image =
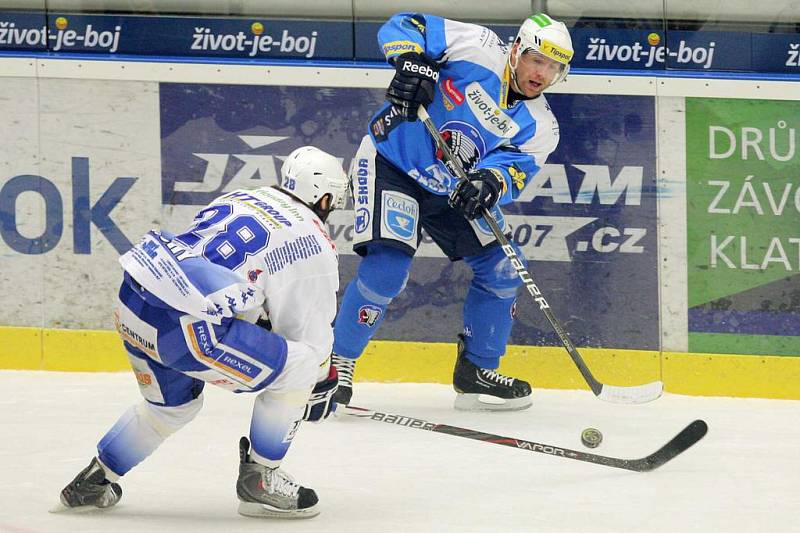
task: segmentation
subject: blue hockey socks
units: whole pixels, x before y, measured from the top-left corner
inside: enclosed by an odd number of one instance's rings
[[[373,244],[368,247],[368,253],[361,261],[356,278],[352,280],[346,289],[334,326],[334,353],[347,358],[355,359],[361,355],[369,341],[375,334],[383,320],[387,306],[405,287],[412,258],[407,253],[385,245]]]
[[[473,270],[474,276],[467,294],[463,314],[466,358],[480,368],[495,369],[499,366],[499,358],[504,354],[513,323],[513,314],[517,290],[522,283],[513,267],[499,246],[479,255],[464,259]],[[517,254],[524,260],[520,250],[516,248]]]

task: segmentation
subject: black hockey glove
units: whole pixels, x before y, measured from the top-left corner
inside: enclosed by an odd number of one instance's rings
[[[395,60],[396,73],[387,90],[386,97],[399,111],[402,116],[409,121],[417,120],[417,111],[420,105],[428,106],[433,100],[435,86],[439,77],[439,65],[425,55],[414,52],[409,52],[398,56]]]
[[[467,173],[468,180],[460,180],[456,187],[449,196],[449,205],[453,208],[458,210],[469,220],[473,220],[483,215],[483,208],[490,211],[499,199],[503,189],[504,181],[498,170],[485,169],[477,169]]]
[[[331,364],[326,378],[318,382],[312,391],[304,412],[303,419],[312,422],[319,422],[328,417],[336,408],[336,404],[333,400],[333,395],[336,390],[338,383],[338,374],[335,366]]]

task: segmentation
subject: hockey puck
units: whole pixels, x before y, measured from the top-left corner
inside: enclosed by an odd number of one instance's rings
[[[602,433],[598,430],[594,428],[585,428],[581,434],[581,441],[583,445],[589,448],[594,448],[598,447],[601,443],[603,438]]]

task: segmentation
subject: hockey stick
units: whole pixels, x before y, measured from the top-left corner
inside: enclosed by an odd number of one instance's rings
[[[637,459],[623,459],[567,449],[552,445],[514,438],[443,424],[439,424],[407,416],[385,413],[348,405],[344,405],[343,413],[347,415],[407,427],[471,439],[554,456],[639,472],[648,472],[663,465],[691,447],[706,435],[708,427],[704,420],[694,420],[657,451],[645,457]]]
[[[597,397],[608,402],[634,404],[645,403],[659,398],[663,390],[663,384],[660,380],[636,386],[614,386],[601,383],[596,379],[571,341],[566,332],[551,310],[549,305],[530,274],[503,233],[489,209],[483,208],[482,217],[488,224],[494,236],[521,279],[556,333],[586,382]],[[424,106],[419,106],[418,118],[423,122],[443,156],[451,165],[460,180],[468,180],[466,173],[460,164],[455,158],[433,122]]]

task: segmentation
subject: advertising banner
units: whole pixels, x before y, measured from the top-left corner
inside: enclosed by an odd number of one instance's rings
[[[122,277],[117,260],[143,233],[160,223],[158,116],[157,85],[153,83],[21,78],[0,78],[0,94],[12,96],[0,98],[0,111],[7,125],[0,148],[0,255],[3,265],[0,282],[5,295],[0,311],[1,325],[82,329],[112,329],[111,309]]]
[[[663,70],[667,68],[676,69],[698,69],[703,70],[726,69],[745,70],[749,69],[749,41],[733,34],[724,35],[718,34],[711,35],[705,32],[694,32],[664,31],[660,29],[633,29],[574,28],[571,32],[576,51],[572,64],[576,68],[597,68]]]
[[[12,12],[0,12],[0,51],[33,51],[63,53],[123,54],[248,60],[257,59],[300,59],[384,61],[377,43],[377,33],[382,23],[373,21],[278,19],[267,18],[115,15],[57,12]],[[648,23],[634,29],[615,26],[607,21],[582,20],[570,30],[575,50],[572,68],[657,70],[746,71],[796,73],[800,71],[800,40],[797,33],[768,33],[664,30],[661,24]],[[487,24],[503,41],[511,43],[520,27],[515,24]]]
[[[47,15],[28,13],[0,13],[0,49],[15,50],[38,49],[61,53],[69,52],[113,54],[144,54],[149,55],[255,59],[261,58],[334,59],[353,59],[352,21],[277,20],[262,18],[214,18],[79,14],[52,12]]]
[[[545,168],[507,211],[514,236],[531,262],[532,274],[577,346],[658,349],[658,311],[656,231],[654,98],[646,97],[552,95],[549,100],[560,122],[562,143]],[[342,158],[347,168],[372,116],[385,97],[382,89],[319,88],[160,84],[162,179],[162,202],[169,222],[187,224],[194,212],[218,195],[237,188],[276,184],[282,160],[296,147],[311,143]],[[450,263],[427,238],[417,255],[406,290],[391,305],[377,339],[452,342],[461,329],[461,306],[472,273],[462,262]],[[526,293],[520,292],[512,343],[559,345],[557,337]],[[343,287],[353,277],[358,261],[352,253],[353,215],[351,210],[334,213],[328,227],[340,250]]]
[[[1,12],[0,17],[0,50],[43,51],[48,48],[48,35],[46,14],[42,12]]]
[[[571,68],[604,69],[671,70],[788,72],[800,72],[800,40],[797,33],[773,33],[765,34],[742,32],[718,32],[665,30],[659,26],[636,29],[582,26],[570,28],[575,54],[571,62]],[[368,22],[358,22],[355,26],[355,52],[358,59],[382,61],[383,56],[377,44],[377,33],[382,23]],[[512,44],[520,26],[487,24],[503,41]]]
[[[560,321],[564,324],[574,342],[580,346],[658,349],[658,297],[655,165],[656,160],[654,98],[644,96],[602,96],[553,94],[547,98],[559,122],[561,141],[543,169],[508,211],[515,229],[513,235],[531,262],[532,273]],[[558,339],[528,297],[521,291],[519,299],[519,326],[514,332],[514,341],[522,344],[559,344]]]
[[[796,74],[800,73],[800,33],[788,33],[752,34],[753,52],[752,63],[760,72],[783,72]]]
[[[800,102],[687,98],[686,109],[689,350],[695,352],[783,355],[800,355],[800,179],[800,158],[797,147],[800,124]]]

